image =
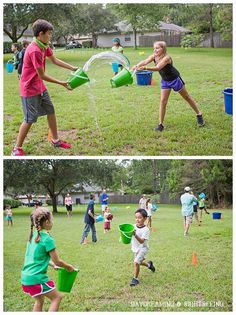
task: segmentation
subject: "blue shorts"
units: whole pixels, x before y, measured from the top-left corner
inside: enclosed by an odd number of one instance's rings
[[[172,89],[176,92],[178,92],[183,88],[185,84],[181,77],[179,75],[175,80],[169,81],[161,80],[161,89]]]
[[[24,121],[27,123],[34,123],[36,122],[38,117],[45,115],[54,114],[54,108],[47,90],[46,89],[43,93],[35,96],[29,97],[21,97],[22,102],[22,106],[24,114]]]

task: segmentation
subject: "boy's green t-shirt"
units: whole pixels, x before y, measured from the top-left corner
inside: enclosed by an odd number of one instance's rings
[[[31,242],[28,241],[25,256],[24,265],[22,269],[21,276],[21,284],[28,285],[41,284],[48,281],[47,271],[50,259],[50,251],[56,248],[54,239],[49,235],[47,231],[43,230],[39,232],[41,237],[39,244],[35,242],[35,237],[37,236],[37,232],[33,233]]]
[[[199,199],[199,207],[204,207],[205,205],[205,201],[201,199],[200,201]]]

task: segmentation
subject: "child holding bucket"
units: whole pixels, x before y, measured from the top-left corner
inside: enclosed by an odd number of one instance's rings
[[[94,206],[95,196],[96,195],[92,194],[90,196],[90,201],[87,207],[87,209],[84,217],[84,221],[85,225],[82,237],[80,243],[81,244],[85,245],[87,244],[86,239],[87,241],[87,237],[90,231],[91,228],[92,232],[92,242],[97,242],[97,239],[95,225],[96,219],[94,211]]]
[[[123,48],[120,43],[120,39],[118,38],[113,38],[112,41],[114,44],[112,48],[112,51],[118,53],[122,53],[123,55]],[[123,67],[121,64],[120,64],[113,63],[112,66],[113,70],[115,75],[118,74],[119,67],[122,71]]]
[[[144,224],[147,218],[147,213],[145,209],[138,209],[135,213],[135,219],[136,223],[134,226],[135,230],[131,240],[131,248],[135,255],[134,262],[134,276],[130,282],[130,286],[135,286],[140,283],[139,282],[138,277],[139,277],[140,269],[140,265],[144,266],[151,270],[153,272],[155,272],[155,268],[152,261],[145,262],[145,257],[149,249],[148,242],[149,237],[150,233],[149,228]]]
[[[104,213],[104,233],[105,233],[109,232],[111,227],[110,227],[112,219],[113,219],[113,216],[111,212],[110,213],[110,208],[106,206]]]
[[[35,298],[35,303],[32,311],[42,311],[44,303],[44,297],[51,299],[51,304],[48,311],[58,311],[62,296],[55,288],[55,283],[47,277],[48,264],[56,269],[59,267],[64,267],[69,272],[74,271],[74,267],[60,259],[57,252],[54,239],[52,237],[49,233],[53,225],[53,218],[51,212],[44,208],[37,208],[31,215],[31,230],[26,250],[24,264],[21,274],[21,282],[23,291],[31,296]],[[32,232],[35,226],[36,231]]]
[[[77,68],[55,57],[52,50],[49,46],[49,43],[52,35],[53,27],[48,21],[39,19],[35,21],[32,27],[34,36],[35,36],[31,44],[27,48],[24,58],[22,73],[20,80],[20,92],[24,116],[24,120],[20,127],[16,143],[12,151],[11,155],[16,156],[23,156],[24,152],[22,146],[27,135],[33,123],[37,121],[38,117],[47,115],[48,124],[52,137],[51,143],[54,147],[66,149],[70,149],[71,145],[58,139],[57,124],[54,108],[46,87],[43,81],[51,82],[62,86],[69,90],[71,89],[68,85],[67,81],[61,81],[50,76],[45,73],[46,57],[55,65],[71,70],[76,70]]]
[[[133,70],[143,70],[158,71],[162,78],[161,83],[161,96],[159,112],[159,125],[154,129],[161,132],[164,130],[164,124],[163,126],[166,111],[166,107],[168,102],[169,96],[172,89],[180,94],[185,100],[189,104],[196,114],[197,122],[199,127],[204,127],[204,122],[202,114],[199,109],[196,102],[191,95],[189,95],[186,89],[185,84],[183,80],[180,75],[179,71],[173,66],[172,58],[167,54],[166,47],[166,43],[163,41],[158,41],[154,43],[154,54],[153,54],[133,67]],[[154,61],[155,66],[145,66]]]
[[[200,223],[202,223],[202,214],[203,210],[204,210],[206,214],[210,214],[209,213],[206,208],[205,200],[204,196],[203,198],[201,194],[199,195],[200,199],[198,202],[199,204],[199,213]]]

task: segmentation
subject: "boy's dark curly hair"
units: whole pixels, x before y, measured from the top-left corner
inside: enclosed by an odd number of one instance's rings
[[[141,214],[143,218],[147,218],[148,214],[147,216],[147,211],[144,209],[140,209],[136,210],[135,214],[138,213],[140,213]]]

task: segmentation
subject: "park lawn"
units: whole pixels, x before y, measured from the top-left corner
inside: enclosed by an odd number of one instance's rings
[[[222,91],[227,87],[232,86],[232,49],[193,49],[169,48],[168,50],[181,74],[191,95],[196,99],[203,114],[206,124],[205,128],[198,128],[196,118],[192,110],[178,94],[172,92],[167,109],[167,113],[165,121],[165,132],[159,133],[153,131],[158,122],[160,91],[159,84],[160,78],[158,72],[153,75],[155,86],[139,86],[135,84],[114,89],[109,85],[112,74],[111,66],[102,62],[94,62],[88,72],[92,83],[78,87],[73,91],[69,91],[55,84],[47,83],[48,89],[55,107],[60,137],[72,144],[72,149],[68,150],[54,149],[47,140],[48,127],[46,117],[38,118],[38,123],[33,126],[25,142],[24,147],[27,155],[33,155],[44,156],[48,155],[111,156],[147,156],[216,155],[227,156],[232,155],[232,117],[224,112],[224,103]],[[17,136],[19,127],[23,118],[19,93],[18,81],[16,73],[8,74],[5,68],[4,75],[4,154],[9,156]],[[57,57],[74,65],[82,67],[89,58],[102,50],[89,50],[77,49],[73,51],[59,51],[55,53]],[[125,53],[133,65],[153,52],[151,48],[146,48],[135,51],[130,48],[126,48]],[[57,67],[47,62],[47,74],[63,80],[68,78],[70,71]],[[4,63],[11,57],[5,54]],[[140,51],[144,51],[144,55],[139,55]]]
[[[84,246],[79,244],[84,225],[83,218],[85,206],[73,210],[73,218],[67,218],[64,209],[59,208],[60,213],[54,215],[54,226],[51,233],[55,239],[61,258],[79,267],[80,271],[70,294],[65,294],[60,307],[60,311],[188,311],[232,311],[232,209],[220,210],[223,214],[223,220],[212,220],[212,214],[203,216],[203,225],[199,228],[194,221],[191,227],[189,237],[184,237],[179,205],[161,205],[157,212],[153,214],[153,225],[157,232],[152,232],[149,243],[150,250],[146,258],[153,260],[157,271],[153,273],[144,267],[141,271],[140,278],[140,285],[132,288],[128,286],[133,274],[133,256],[130,245],[125,245],[119,242],[118,225],[122,223],[134,223],[134,217],[135,205],[114,205],[112,209],[114,216],[111,231],[107,234],[103,234],[103,223],[96,223],[98,242],[92,243],[90,233],[88,245]],[[21,291],[20,274],[27,240],[30,229],[29,214],[30,210],[26,207],[13,210],[14,218],[14,228],[7,227],[4,220],[4,311],[31,311],[33,300]],[[192,267],[191,260],[193,251],[197,253],[198,265]],[[57,278],[56,271],[49,269],[49,275],[53,280]],[[96,206],[95,212],[99,213],[100,206]],[[43,309],[47,311],[48,301]]]

